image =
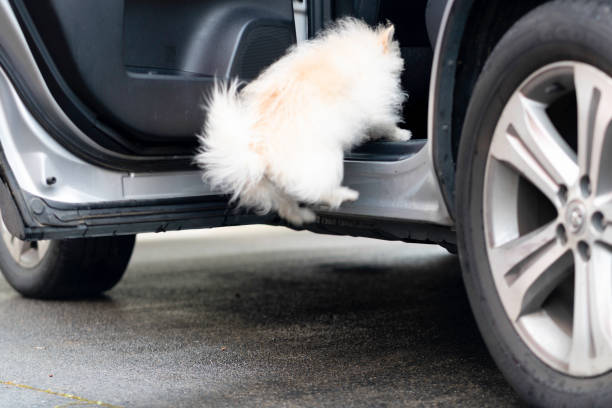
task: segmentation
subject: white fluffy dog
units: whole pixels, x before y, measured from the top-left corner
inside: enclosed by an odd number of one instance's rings
[[[382,137],[398,141],[410,140],[411,132],[398,128],[401,106],[406,96],[401,90],[400,77],[403,67],[399,44],[393,40],[394,27],[390,25],[371,28],[359,20],[347,18],[339,21],[312,40],[300,44],[268,68],[256,79],[240,90],[237,80],[226,86],[217,83],[206,105],[207,119],[199,139],[202,145],[195,160],[204,171],[204,179],[213,189],[229,194],[242,206],[251,208],[261,214],[276,210],[281,217],[296,225],[315,221],[315,213],[311,210],[298,204],[325,204],[335,209],[345,201],[358,200],[358,192],[342,186],[343,172],[343,152],[367,140]]]

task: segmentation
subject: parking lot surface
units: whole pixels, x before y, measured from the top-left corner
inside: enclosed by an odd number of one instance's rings
[[[273,227],[249,226],[232,228],[140,236],[128,271],[117,287],[98,299],[73,301],[38,301],[21,298],[0,278],[0,407],[299,407],[429,407],[512,407],[520,404],[490,358],[475,325],[462,284],[457,258],[439,247],[319,235]]]

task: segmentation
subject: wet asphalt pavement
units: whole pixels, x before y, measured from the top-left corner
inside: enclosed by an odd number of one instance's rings
[[[104,297],[87,301],[47,302],[22,299],[0,278],[0,407],[269,407],[390,407],[394,406],[417,407],[519,407],[519,401],[489,357],[472,317],[462,283],[457,258],[438,247],[329,236],[269,227],[254,226],[156,235],[141,235],[125,279]]]

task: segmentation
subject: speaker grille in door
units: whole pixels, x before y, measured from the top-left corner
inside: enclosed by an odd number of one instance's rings
[[[232,76],[236,76],[246,80],[255,78],[261,71],[274,62],[284,54],[285,50],[293,44],[295,35],[292,26],[288,25],[258,25],[247,30],[240,43],[234,62],[232,72]]]

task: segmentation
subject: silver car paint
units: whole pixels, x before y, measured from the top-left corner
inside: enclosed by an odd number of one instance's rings
[[[107,170],[83,161],[58,144],[36,121],[24,105],[4,72],[0,76],[0,139],[12,171],[21,189],[33,195],[63,203],[96,203],[127,200],[209,195],[213,194],[201,181],[198,172],[148,173],[129,173]],[[339,209],[338,213],[426,222],[442,225],[452,225],[452,220],[445,205],[433,166],[431,138],[419,153],[407,159],[396,162],[365,162],[345,161],[345,184],[358,189],[361,195],[357,202],[346,205]],[[93,143],[70,120],[62,111],[47,87],[31,53],[8,0],[0,0],[0,37],[4,48],[12,62],[26,80],[41,108],[66,130],[87,143]],[[57,182],[50,187],[44,181],[49,177],[57,177]],[[438,59],[440,41],[438,37],[434,62]],[[445,15],[445,20],[448,15],[449,2]],[[430,136],[432,119],[430,115]]]

